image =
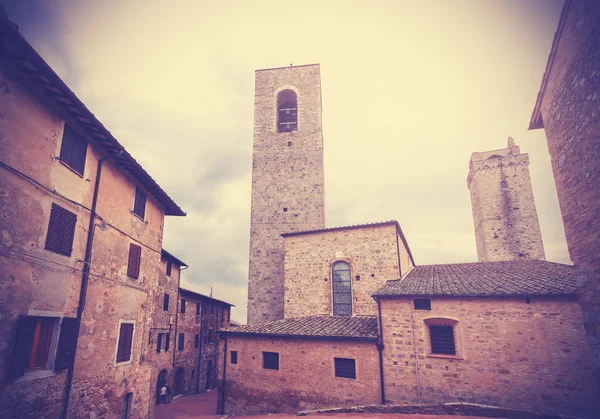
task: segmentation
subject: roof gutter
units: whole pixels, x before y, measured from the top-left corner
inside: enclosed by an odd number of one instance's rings
[[[324,336],[304,335],[292,334],[286,335],[266,333],[239,332],[230,330],[221,332],[224,335],[233,335],[255,337],[267,337],[282,338],[305,339],[330,340],[342,340],[365,341],[376,342],[378,338],[376,337],[368,337],[346,336]]]

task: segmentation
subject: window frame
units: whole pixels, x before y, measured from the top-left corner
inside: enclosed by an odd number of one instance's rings
[[[263,369],[266,369],[275,371],[279,371],[280,369],[280,357],[278,352],[262,351],[262,359]],[[273,368],[269,366],[267,366],[267,355],[270,356],[276,355],[276,368]],[[273,357],[273,359],[269,360],[269,362],[275,362]]]
[[[238,351],[230,351],[230,364],[235,365],[239,364],[238,363]]]
[[[136,324],[135,320],[119,319],[119,324],[118,322],[116,341],[115,345],[114,366],[120,366],[129,364],[133,362],[134,355],[133,351],[135,340],[135,333],[136,329],[135,324]],[[121,336],[121,330],[122,324],[132,324],[131,342],[129,350],[129,359],[122,361],[118,361],[118,354],[119,344]]]
[[[329,270],[331,279],[331,312],[333,316],[352,317],[354,313],[353,300],[352,266],[348,261],[344,260],[337,260],[332,263]],[[349,294],[350,303],[337,303],[338,308],[340,304],[350,306],[350,314],[336,314],[336,306],[335,297],[336,293]],[[340,264],[345,264],[348,268],[348,281],[335,281],[334,276],[334,268],[338,265],[342,265]],[[350,292],[341,292],[335,290],[335,282],[348,282],[350,287]]]
[[[172,261],[168,259],[166,261],[166,276],[171,277],[172,273]]]
[[[465,358],[466,355],[462,339],[460,324],[460,320],[449,317],[429,317],[424,319],[423,318],[424,326],[424,342],[426,350],[426,356],[433,358],[440,358],[461,360]],[[453,334],[455,354],[450,354],[434,353],[432,348],[431,331],[431,326],[451,326]]]
[[[199,334],[195,334],[194,341],[194,348],[199,348],[200,339],[200,335]]]
[[[180,351],[184,350],[185,346],[185,333],[179,333],[178,336],[177,346],[177,350]]]
[[[298,92],[288,87],[281,90],[277,92],[275,99],[276,119],[276,133],[284,133],[297,132],[299,129],[299,109]],[[280,122],[281,118],[281,113],[280,109],[289,109],[287,108],[283,108],[283,105],[288,105],[288,107],[290,103],[295,102],[295,107],[288,108],[291,110],[295,110],[295,121]],[[290,127],[295,127],[295,129],[283,130],[280,129],[282,124],[286,124],[286,126]],[[291,98],[287,99],[281,97],[291,93],[293,96],[293,101]]]

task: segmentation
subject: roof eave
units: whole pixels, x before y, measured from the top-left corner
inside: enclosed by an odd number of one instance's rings
[[[235,305],[225,301],[203,294],[188,289],[180,288],[179,287],[180,293],[185,293],[196,296],[199,298],[206,299],[222,303],[231,307],[236,307]]]
[[[371,341],[376,342],[378,337],[362,336],[317,336],[313,335],[293,334],[283,334],[265,333],[245,332],[241,332],[229,330],[219,332],[222,333],[220,334],[246,336],[261,337],[292,338],[297,339],[306,339],[329,340],[338,340]]]
[[[179,259],[174,256],[169,252],[162,248],[161,253],[166,259],[170,259],[172,261],[176,263],[181,267],[183,266],[188,267],[190,267],[188,265]]]
[[[439,297],[462,298],[477,298],[500,297],[568,297],[566,296],[576,297],[576,292],[564,293],[525,293],[495,294],[417,294],[413,293],[401,294],[374,294],[371,296],[375,299],[381,299],[388,298],[386,299],[403,298],[426,297],[430,298]]]

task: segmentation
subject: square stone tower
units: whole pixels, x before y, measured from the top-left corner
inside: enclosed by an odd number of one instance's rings
[[[478,257],[479,261],[499,261],[532,259],[545,260],[545,256],[528,167],[529,163],[528,154],[521,154],[513,139],[509,137],[508,148],[472,154],[469,165],[469,172],[467,183],[470,191]]]
[[[318,64],[259,70],[255,73],[254,139],[253,156],[248,298],[248,324],[267,322],[284,318],[284,262],[283,233],[321,229],[325,227],[323,150],[320,68]]]

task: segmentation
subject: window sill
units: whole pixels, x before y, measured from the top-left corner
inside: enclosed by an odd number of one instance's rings
[[[60,163],[66,167],[78,176],[82,178],[82,179],[84,178],[83,174],[78,172],[63,161],[59,159]]]
[[[56,375],[53,370],[49,370],[43,369],[45,370],[39,370],[26,372],[25,375],[14,380],[14,383],[19,383],[31,381],[44,378],[52,377]]]
[[[462,360],[464,359],[462,356],[456,355],[435,354],[429,354],[425,357],[431,358],[448,359],[458,360]]]
[[[141,221],[145,223],[146,221],[140,216],[133,211],[131,211],[129,212]]]
[[[132,363],[132,359],[128,359],[130,360],[119,362],[115,362],[114,366],[117,367],[127,365]]]

